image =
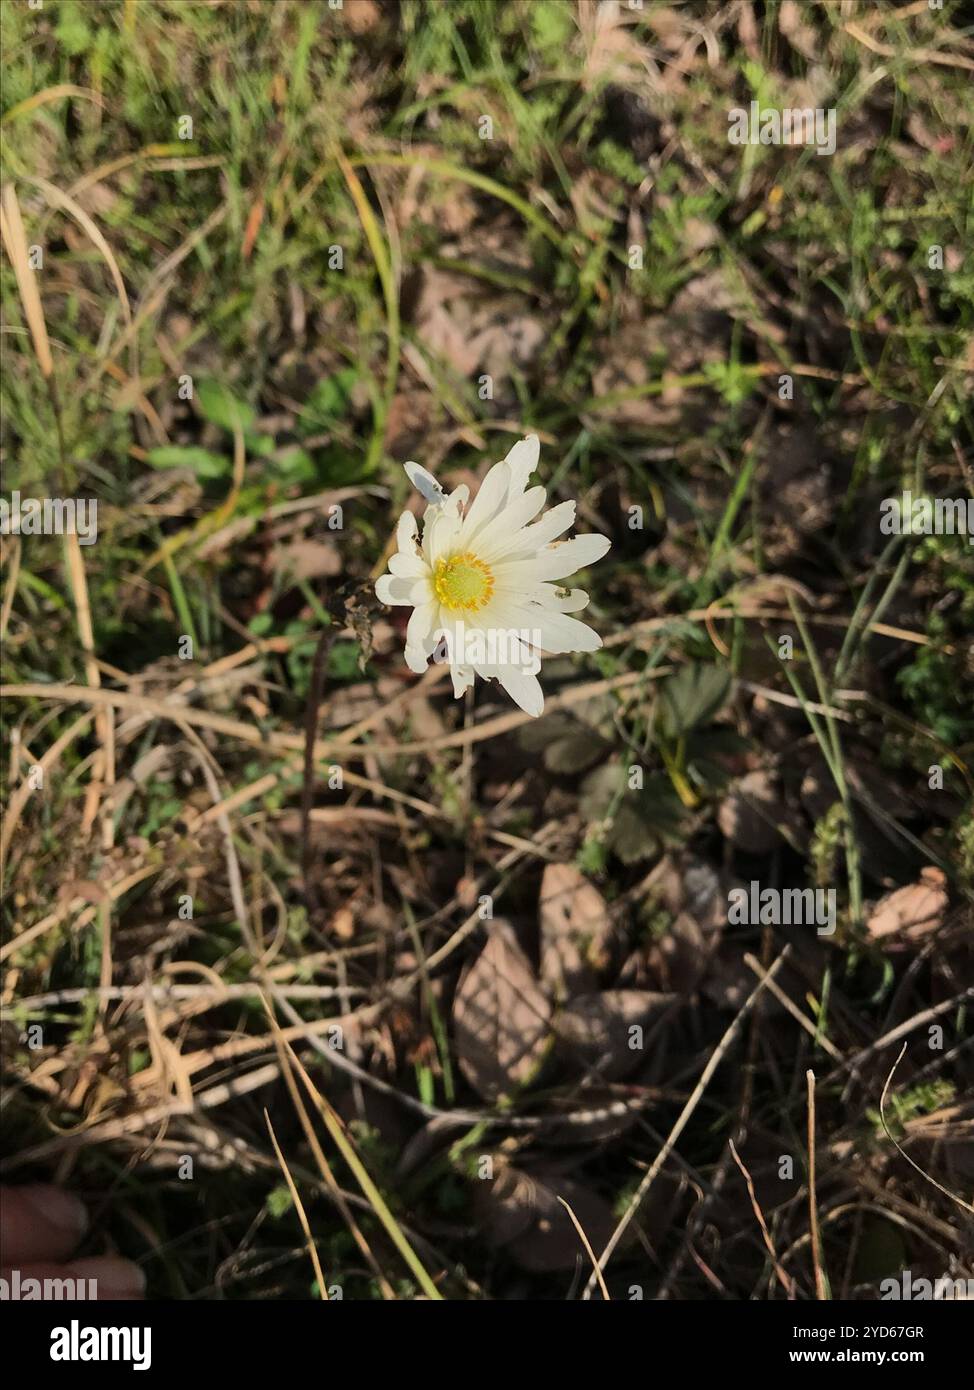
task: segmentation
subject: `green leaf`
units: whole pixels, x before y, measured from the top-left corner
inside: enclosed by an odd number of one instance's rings
[[[603,819],[626,789],[626,770],[618,760],[612,760],[604,763],[586,777],[582,785],[579,798],[579,808],[583,818],[589,825]]]
[[[613,820],[612,826],[607,838],[607,844],[624,864],[630,865],[646,858],[660,854],[667,846],[681,843],[681,806],[671,787],[661,779],[651,779],[651,785],[635,799],[624,801]]]
[[[730,362],[714,362],[704,364],[704,374],[714,385],[728,405],[733,407],[742,404],[758,387],[757,377],[742,364],[730,360]]]
[[[605,845],[626,865],[659,853],[669,844],[680,841],[683,809],[667,778],[657,774],[649,775],[642,789],[630,789],[628,767],[613,759],[592,772],[583,780],[579,800],[580,812],[589,826],[611,815],[611,822],[605,836]]]
[[[147,461],[153,468],[190,468],[201,478],[208,479],[220,477],[228,473],[231,467],[231,459],[196,446],[160,446],[148,452]]]
[[[90,47],[92,36],[91,31],[85,19],[82,5],[76,0],[63,0],[55,32],[59,44],[69,56],[80,56]]]
[[[531,24],[538,47],[547,52],[562,54],[575,32],[572,15],[569,8],[553,0],[536,0],[530,9]]]
[[[607,845],[625,865],[629,865],[658,854],[661,849],[661,844],[656,834],[640,816],[633,806],[624,803],[615,817],[610,831],[607,837]]]
[[[317,470],[313,459],[305,449],[295,446],[281,453],[273,462],[273,470],[290,482],[308,482],[314,480],[317,476]]]
[[[253,432],[246,432],[245,437],[248,452],[253,455],[266,456],[273,452],[276,446],[276,441],[272,436],[264,435]]]
[[[559,711],[541,717],[521,727],[516,734],[517,740],[524,750],[531,753],[540,754],[552,743],[569,735],[577,729],[577,725],[570,715]]]
[[[574,732],[565,737],[554,741],[546,747],[542,756],[546,768],[553,773],[566,774],[580,772],[590,767],[599,759],[604,757],[610,747],[578,727]]]
[[[297,426],[299,433],[311,433],[328,426],[343,417],[347,411],[352,389],[358,378],[358,372],[351,367],[342,369],[330,376],[319,381],[311,391]]]
[[[658,715],[661,731],[672,738],[683,735],[698,725],[709,722],[726,702],[730,689],[730,675],[724,668],[700,663],[691,663],[661,684],[658,697]]]
[[[197,384],[197,401],[200,412],[206,420],[230,432],[237,427],[245,433],[253,428],[256,420],[256,412],[248,403],[239,399],[223,384],[211,379],[204,379]]]
[[[291,1210],[293,1203],[292,1195],[287,1185],[281,1184],[270,1191],[265,1200],[266,1207],[271,1217],[278,1220]]]
[[[338,641],[333,645],[328,662],[328,675],[335,680],[350,680],[359,674],[358,667],[359,645],[353,641]]]

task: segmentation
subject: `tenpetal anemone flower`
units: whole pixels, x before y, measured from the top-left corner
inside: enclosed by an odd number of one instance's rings
[[[603,645],[597,632],[570,615],[585,608],[589,596],[581,589],[567,589],[556,583],[603,557],[611,542],[599,533],[558,540],[575,522],[576,502],[562,502],[535,521],[547,498],[543,486],[527,487],[527,480],[538,464],[539,438],[530,434],[489,470],[470,506],[465,485],[448,495],[428,471],[412,461],[404,465],[407,476],[428,503],[420,532],[412,512],[402,514],[397,529],[398,552],[389,559],[389,571],[376,582],[376,597],[385,604],[412,607],[406,633],[405,661],[412,671],[423,673],[432,654],[449,661],[455,697],[474,683],[475,676],[496,679],[521,709],[535,717],[543,712],[544,696],[537,677],[541,655],[594,651]]]

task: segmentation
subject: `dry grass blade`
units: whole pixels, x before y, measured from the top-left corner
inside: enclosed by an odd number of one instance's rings
[[[294,1107],[323,1179],[346,1223],[358,1247],[375,1275],[382,1296],[387,1300],[395,1300],[396,1294],[381,1268],[368,1242],[355,1219],[321,1146],[294,1079],[295,1069],[305,1077],[304,1068],[290,1047],[265,996],[263,1001],[271,1027],[283,1075]]]
[[[885,1114],[885,1105],[888,1092],[895,1072],[906,1051],[908,1045],[905,1041],[886,1079],[880,1099],[879,1110],[882,1127],[887,1137],[907,1163],[931,1185],[965,1211],[974,1216],[974,1206],[946,1188],[917,1164],[905,1151],[890,1131]]]
[[[427,1297],[441,1302],[442,1296],[419,1259],[345,1133],[340,1119],[328,1102],[318,1091],[288,1044],[285,1045],[313,1103],[318,1110],[332,1138],[383,1226],[396,1246]]]
[[[808,1190],[810,1234],[816,1293],[818,1301],[826,1301],[829,1296],[827,1284],[822,1264],[822,1256],[819,1226],[816,1185],[816,1136],[815,1113],[815,1073],[810,1068],[806,1073],[807,1101]]]
[[[776,1253],[764,1216],[757,1198],[752,1177],[742,1159],[732,1137],[729,1141],[729,1150],[745,1181],[752,1207],[761,1230],[763,1240],[774,1268],[776,1276],[785,1290],[789,1300],[796,1298],[794,1282],[784,1269]]]
[[[566,1210],[593,1265],[593,1272],[598,1282],[604,1301],[611,1301],[609,1293],[600,1267],[590,1242],[582,1226],[569,1203],[559,1195],[557,1199]]]
[[[314,1269],[320,1297],[322,1301],[329,1301],[326,1284],[308,1219],[298,1190],[279,1144],[268,1112],[265,1107],[263,1114],[275,1153],[283,1173],[303,1229],[309,1254]]]
[[[12,184],[7,184],[0,195],[0,231],[13,267],[24,312],[40,370],[46,380],[53,378],[53,363],[40,296],[34,273],[29,262],[28,245],[16,192]]]

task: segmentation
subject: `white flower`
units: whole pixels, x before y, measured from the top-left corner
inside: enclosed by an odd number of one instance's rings
[[[542,714],[544,698],[537,676],[542,650],[550,654],[594,651],[603,645],[596,632],[569,614],[583,610],[589,598],[581,589],[566,589],[555,583],[602,558],[611,545],[608,538],[594,533],[565,541],[555,540],[575,524],[575,501],[562,502],[534,522],[547,500],[544,487],[525,488],[539,458],[539,439],[529,434],[488,472],[473,502],[466,508],[469,491],[464,485],[447,495],[428,471],[412,461],[404,465],[407,475],[429,504],[423,518],[421,537],[413,514],[405,511],[397,526],[398,553],[389,560],[389,571],[376,582],[376,595],[382,603],[412,607],[406,634],[405,660],[412,671],[422,673],[435,650],[449,661],[455,694],[458,698],[476,677],[496,678],[519,707],[534,717]]]

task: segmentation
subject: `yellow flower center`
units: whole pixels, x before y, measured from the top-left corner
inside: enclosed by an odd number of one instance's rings
[[[433,584],[436,595],[442,605],[452,611],[476,612],[485,606],[493,593],[494,579],[492,571],[482,560],[468,552],[437,561],[434,571]]]

